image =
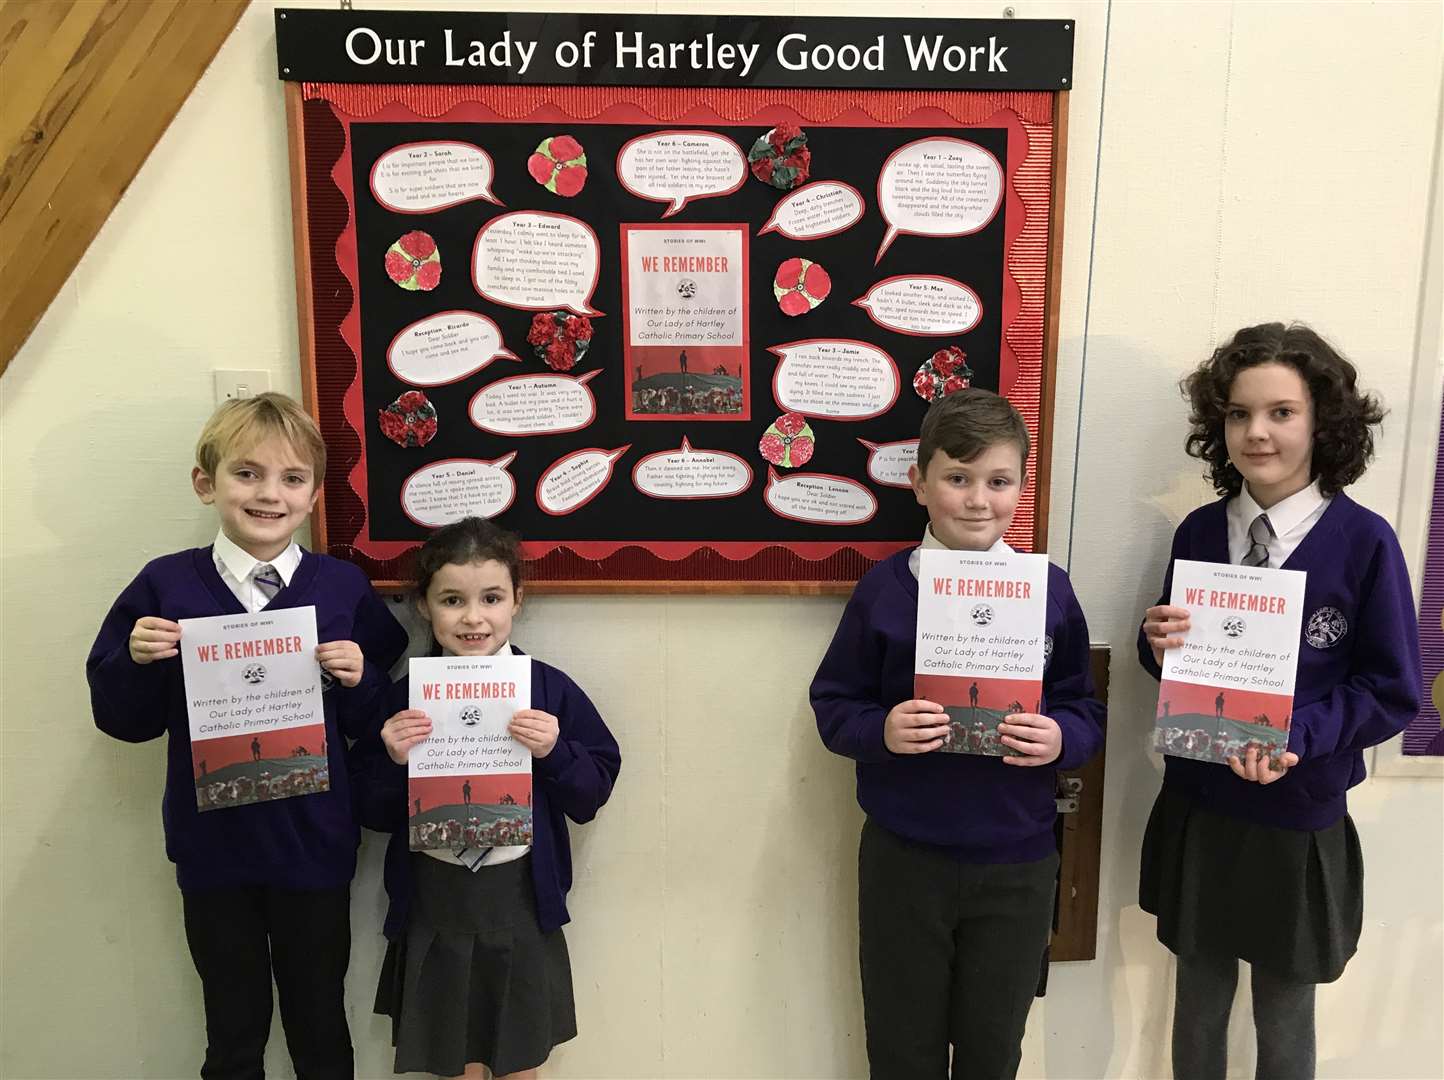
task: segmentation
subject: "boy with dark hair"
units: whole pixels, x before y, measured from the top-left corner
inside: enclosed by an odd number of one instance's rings
[[[860,956],[868,1053],[873,1077],[895,1080],[948,1077],[961,1078],[1012,1078],[1020,1063],[1022,1035],[1051,927],[1058,860],[1054,838],[1055,770],[1084,764],[1101,745],[1104,708],[1092,698],[1087,627],[1065,571],[1049,566],[1043,697],[1038,713],[1011,712],[996,729],[1011,754],[1001,758],[938,752],[949,732],[942,705],[912,697],[920,548],[1011,552],[1002,539],[1019,502],[1031,442],[1023,419],[1005,399],[982,389],[964,389],[934,402],[921,425],[918,464],[909,469],[915,496],[930,518],[920,546],[883,560],[859,581],[809,691],[820,733],[828,749],[856,760],[858,802],[867,813],[859,856]]]

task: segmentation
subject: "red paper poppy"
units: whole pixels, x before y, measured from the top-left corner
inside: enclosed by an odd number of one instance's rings
[[[399,238],[397,245],[408,255],[415,259],[423,260],[429,257],[436,249],[436,244],[433,238],[424,231],[417,230],[408,233]]]
[[[423,393],[416,391],[408,391],[399,396],[393,403],[378,411],[378,425],[385,436],[402,447],[413,447],[424,446],[434,438],[438,429],[436,410]]]

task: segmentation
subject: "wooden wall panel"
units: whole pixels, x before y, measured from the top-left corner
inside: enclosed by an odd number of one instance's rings
[[[0,373],[6,367],[65,281],[246,7],[250,0],[0,0],[0,153],[5,154],[0,179],[0,288]]]

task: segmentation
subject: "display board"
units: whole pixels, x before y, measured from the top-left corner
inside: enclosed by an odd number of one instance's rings
[[[1034,436],[1031,477],[1008,541],[1034,551],[1045,534],[1066,88],[1071,74],[1071,23],[916,21],[905,35],[883,20],[564,16],[278,10],[278,65],[287,84],[295,193],[299,305],[307,394],[333,455],[316,521],[319,543],[385,584],[409,578],[409,556],[432,528],[469,513],[491,517],[522,534],[530,583],[559,588],[824,589],[847,586],[878,559],[917,541],[924,519],[906,479],[929,400],[967,384],[997,389],[1017,404]],[[1025,53],[1040,70],[1019,74]]]

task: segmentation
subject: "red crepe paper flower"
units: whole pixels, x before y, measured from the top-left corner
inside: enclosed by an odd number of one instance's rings
[[[527,337],[539,359],[556,371],[571,371],[588,351],[595,330],[589,318],[565,312],[541,312],[534,316]]]
[[[815,436],[804,416],[795,412],[788,412],[777,418],[766,430],[759,442],[759,451],[764,458],[774,465],[785,468],[801,466],[811,460],[815,451]]]
[[[779,190],[788,191],[806,182],[809,178],[811,154],[807,147],[807,135],[794,125],[783,124],[775,127],[755,141],[748,154],[750,170],[757,179]]]
[[[407,291],[431,291],[439,284],[441,276],[441,266],[438,248],[433,238],[425,232],[416,230],[403,235],[387,250],[384,261],[385,269],[392,281]]]
[[[913,379],[913,390],[926,401],[932,401],[970,386],[974,373],[967,365],[965,352],[959,346],[951,345],[937,351],[919,367]]]
[[[527,162],[527,170],[534,180],[555,194],[569,198],[578,194],[584,187],[587,177],[587,159],[582,145],[570,135],[559,135],[543,139]]]
[[[801,258],[791,258],[781,263],[774,277],[774,294],[781,310],[789,316],[802,315],[812,310],[822,303],[830,293],[832,285],[830,276],[820,264]]]
[[[434,438],[438,430],[437,411],[421,391],[408,391],[399,396],[393,403],[378,411],[378,424],[383,434],[392,441],[403,447],[415,447],[424,446]]]

